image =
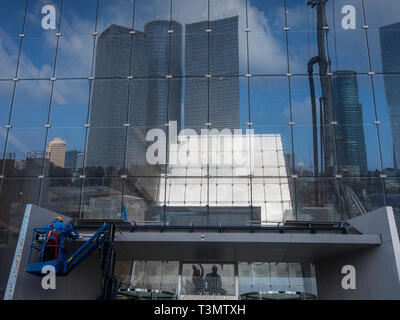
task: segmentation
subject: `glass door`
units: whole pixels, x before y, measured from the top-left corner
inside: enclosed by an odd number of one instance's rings
[[[211,298],[218,298],[218,296],[229,296],[233,298],[236,297],[235,264],[231,263],[227,264],[223,263],[206,263],[202,264],[196,263],[191,263],[182,263],[181,282],[179,295],[181,299],[189,298],[193,299],[197,296],[202,299],[207,299],[207,295]]]

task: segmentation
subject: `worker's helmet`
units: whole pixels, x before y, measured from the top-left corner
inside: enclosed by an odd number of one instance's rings
[[[59,222],[63,222],[63,218],[59,216],[54,219],[61,221]]]

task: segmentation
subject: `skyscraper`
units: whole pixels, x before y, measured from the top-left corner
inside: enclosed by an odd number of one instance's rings
[[[179,129],[180,122],[182,79],[167,79],[166,75],[182,76],[182,28],[180,24],[174,21],[153,21],[145,24],[145,33],[136,31],[132,37],[131,29],[115,25],[108,27],[99,37],[96,53],[96,78],[109,78],[95,80],[92,105],[88,147],[87,166],[92,167],[100,166],[106,168],[110,166],[121,168],[124,164],[126,147],[126,165],[129,169],[133,165],[145,165],[146,146],[145,137],[147,130],[154,128],[165,128],[166,121],[177,121]],[[133,79],[116,81],[108,80],[112,77],[125,77],[133,74]],[[125,125],[129,125],[127,138]]]
[[[66,151],[65,158],[65,168],[70,169],[76,170],[77,169],[81,169],[83,165],[82,166],[83,156],[83,152],[75,150],[69,150],[71,151]]]
[[[199,132],[201,128],[205,128],[205,123],[210,122],[212,127],[220,130],[225,128],[232,129],[240,128],[239,83],[239,78],[226,75],[239,75],[238,23],[238,16],[212,21],[204,21],[185,25],[185,74],[187,78],[185,84],[184,126],[195,130]],[[212,77],[207,79],[206,75]]]
[[[54,138],[53,140],[49,142],[47,149],[47,155],[50,161],[51,162],[56,166],[64,168],[65,163],[66,147],[66,142],[59,138]]]
[[[400,22],[397,23],[386,26],[380,28],[380,40],[382,60],[382,71],[384,74],[384,81],[388,108],[393,139],[394,151],[394,168],[400,163],[400,84],[400,76],[386,73],[400,73],[400,62],[399,58],[400,54]]]
[[[86,167],[101,167],[106,168],[110,166],[120,169],[124,164],[126,147],[127,168],[134,164],[143,164],[145,160],[145,143],[144,139],[147,110],[147,82],[142,79],[148,75],[147,35],[142,32],[136,31],[132,36],[131,29],[112,24],[99,36],[96,52],[95,77],[104,79],[95,79],[94,84],[90,120],[90,129],[88,143],[87,162]],[[125,79],[130,73],[132,69],[133,79]],[[111,80],[112,77],[126,77],[120,80]],[[128,130],[123,125],[130,125]]]
[[[159,20],[150,22],[145,25],[144,30],[147,36],[149,64],[148,73],[149,78],[148,82],[148,115],[147,124],[149,129],[156,128],[165,128],[165,124],[169,121],[177,121],[178,129],[180,128],[181,122],[182,60],[182,25],[175,21]],[[173,78],[166,79],[170,74]]]
[[[71,151],[66,151],[65,156],[65,168],[70,169],[76,169],[77,157],[77,156],[79,152],[75,150],[69,150]]]
[[[356,72],[351,71],[338,71],[334,73],[332,83],[333,107],[335,118],[338,123],[336,130],[336,139],[337,161],[340,170],[343,174],[360,176],[366,174],[367,166],[366,149],[363,122],[362,106],[359,101],[359,96]]]

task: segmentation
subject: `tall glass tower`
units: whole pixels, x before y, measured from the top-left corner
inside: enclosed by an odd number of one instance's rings
[[[385,74],[388,73],[400,73],[400,22],[397,23],[386,26],[380,28],[380,39],[383,71],[384,75],[384,80],[387,102],[391,126],[393,140],[394,160],[394,167],[397,168],[397,165],[400,164],[400,89],[400,75]]]
[[[145,32],[136,31],[132,36],[129,28],[113,25],[107,28],[100,36],[97,43],[95,72],[96,78],[94,84],[90,123],[91,127],[89,135],[87,162],[87,167],[108,167],[121,168],[124,164],[126,151],[126,167],[146,164],[146,146],[145,137],[147,130],[154,128],[164,128],[167,121],[177,121],[179,129],[181,120],[182,60],[182,26],[174,21],[153,21],[145,24]],[[109,78],[115,77],[122,78],[133,74],[133,79],[113,81]],[[165,77],[170,74],[174,77],[169,80]],[[126,135],[126,124],[130,125]]]
[[[211,21],[204,21],[185,25],[185,73],[188,78],[185,83],[184,126],[199,132],[201,128],[205,128],[205,123],[210,122],[212,127],[220,130],[225,128],[232,129],[240,128],[239,83],[239,78],[225,75],[239,75],[238,20],[238,16],[223,19]],[[210,79],[205,78],[205,75],[211,75]]]
[[[340,171],[345,174],[350,175],[361,176],[365,174],[367,170],[367,166],[366,149],[363,123],[362,106],[359,101],[359,96],[356,72],[351,71],[338,71],[334,73],[332,83],[333,107],[335,118],[338,123],[336,130],[336,139],[337,161]]]
[[[124,165],[126,149],[127,166],[145,163],[145,142],[142,135],[138,131],[145,133],[145,125],[147,114],[147,82],[139,78],[146,77],[148,72],[147,37],[143,32],[137,32],[133,35],[129,33],[131,29],[112,24],[98,38],[96,53],[95,76],[91,109],[90,122],[91,127],[88,140],[87,167],[109,167],[120,168]],[[130,74],[130,68],[135,77],[129,81],[125,78]],[[124,126],[127,122],[131,126],[128,131],[128,137]],[[111,77],[126,77],[117,81],[111,81]],[[131,45],[133,49],[131,54]]]
[[[148,114],[147,123],[148,129],[157,128],[165,128],[165,124],[169,121],[176,121],[179,130],[181,123],[182,66],[182,25],[175,21],[161,20],[146,23],[144,30],[147,36],[149,65],[148,70]],[[171,75],[173,78],[166,78]]]

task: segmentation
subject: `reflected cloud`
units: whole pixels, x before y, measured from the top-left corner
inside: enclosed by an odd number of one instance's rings
[[[23,142],[14,136],[12,132],[9,132],[8,139],[8,144],[11,145],[16,149],[20,151],[20,153],[25,155],[28,151],[31,151],[31,148],[27,147]],[[5,128],[1,127],[0,128],[0,136],[5,140],[7,136],[7,131]]]

